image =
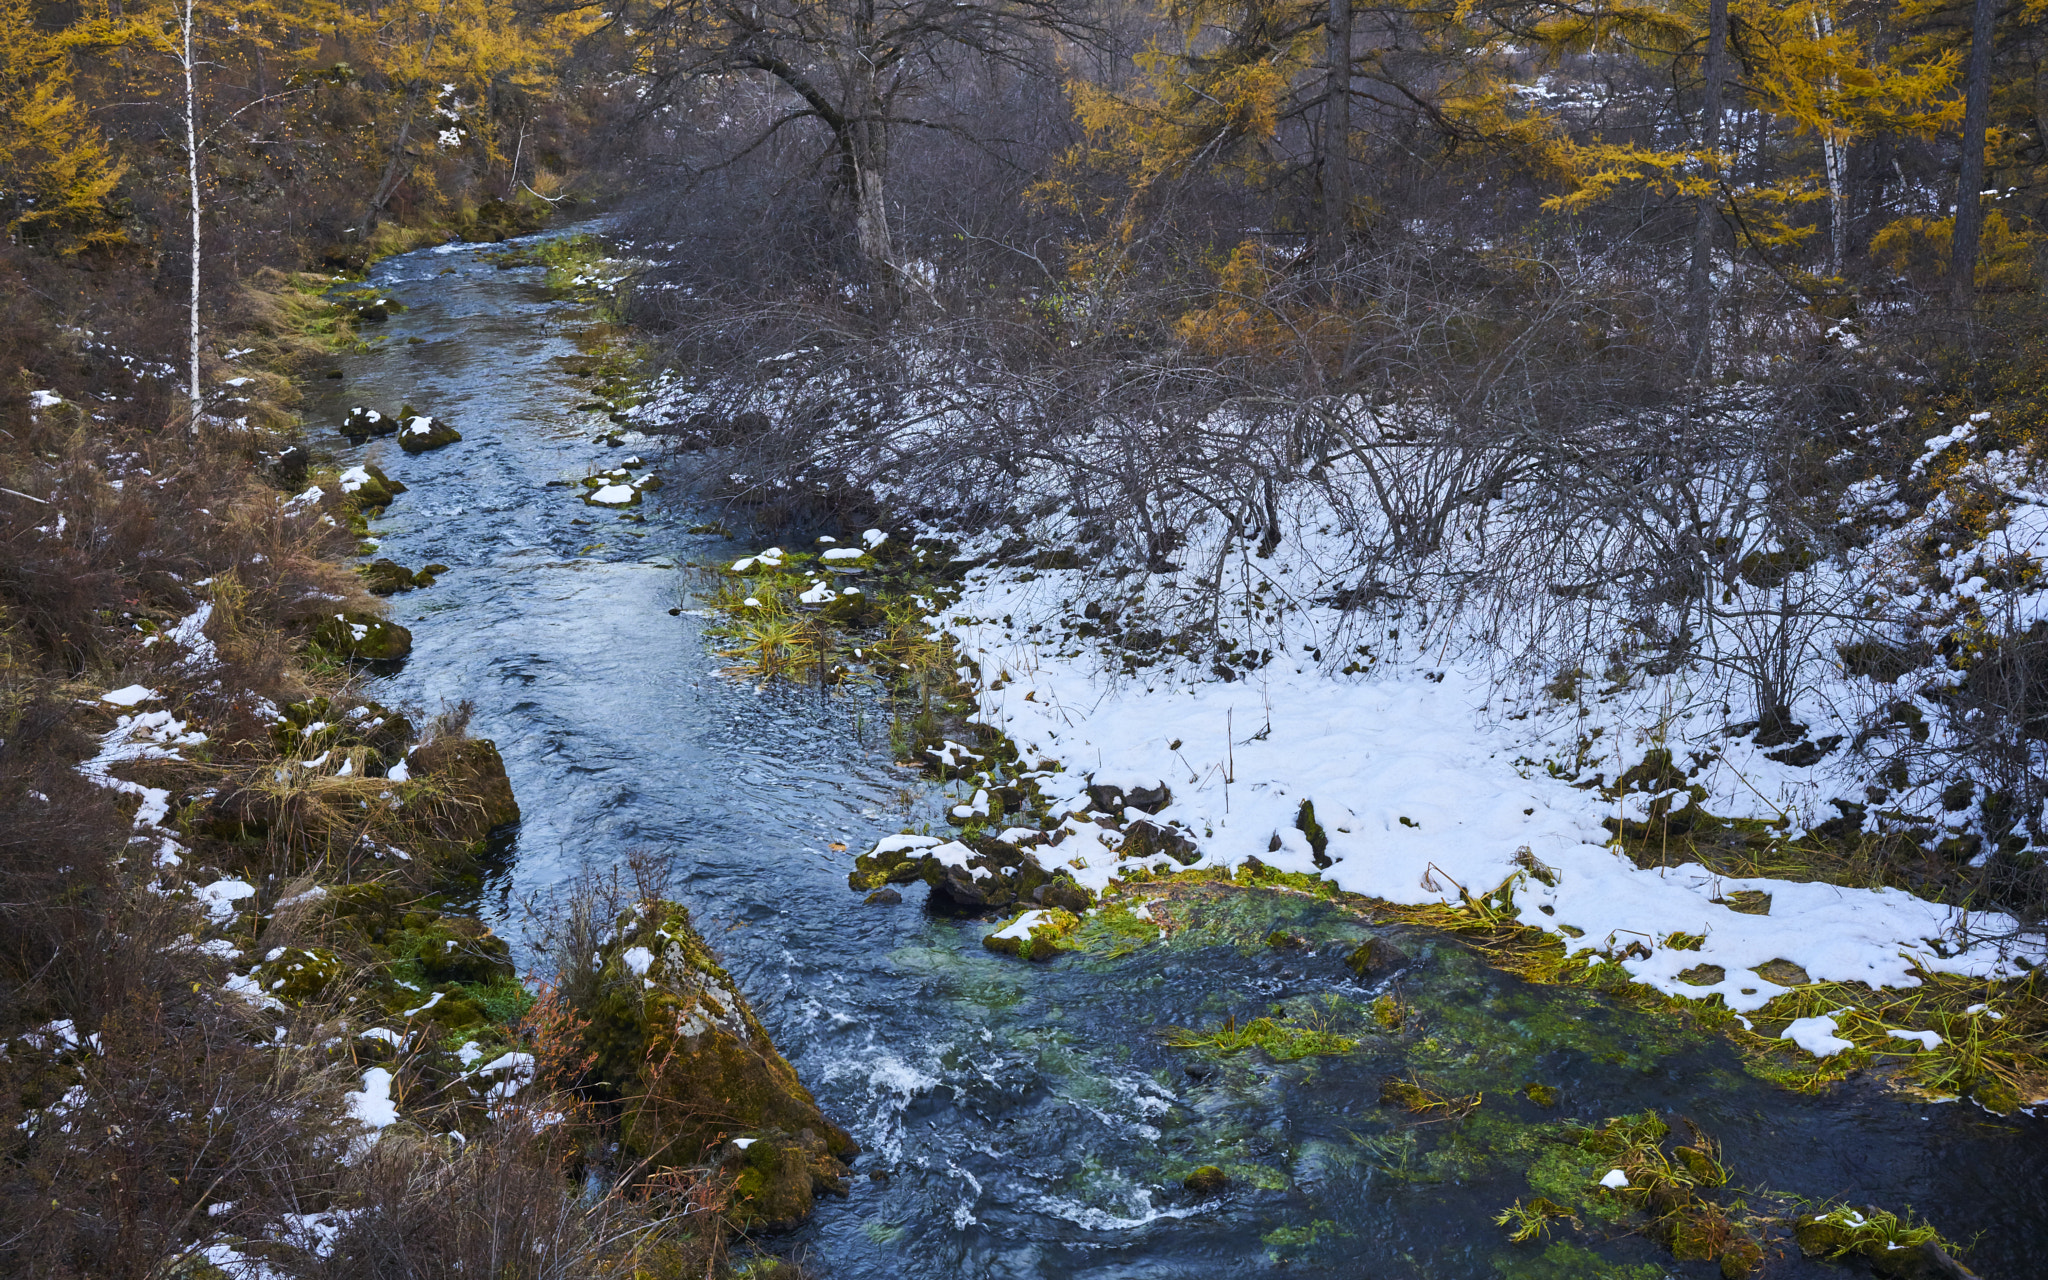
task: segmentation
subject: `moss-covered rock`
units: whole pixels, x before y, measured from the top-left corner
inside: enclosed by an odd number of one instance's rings
[[[1027,960],[1043,962],[1051,959],[1066,948],[1064,941],[1079,925],[1079,918],[1071,912],[1057,908],[1035,908],[1021,913],[1002,928],[983,937],[984,946],[990,951]]]
[[[1184,1177],[1183,1186],[1187,1191],[1205,1195],[1220,1191],[1228,1185],[1229,1178],[1225,1171],[1215,1165],[1205,1165],[1197,1168]]]
[[[428,819],[437,837],[467,845],[478,844],[494,830],[518,822],[522,816],[498,749],[489,739],[466,738],[442,738],[416,748],[408,759],[412,777],[437,784],[431,789]]]
[[[368,590],[374,595],[387,596],[412,590],[419,586],[432,584],[430,576],[424,584],[419,579],[419,575],[387,558],[379,558],[366,565],[357,566],[357,571],[364,579]]]
[[[740,1229],[773,1232],[792,1230],[810,1216],[817,1193],[847,1196],[846,1166],[832,1153],[825,1139],[809,1128],[792,1134],[779,1130],[767,1130],[739,1137],[726,1144],[719,1153],[719,1168],[731,1178],[728,1215]]]
[[[419,415],[406,418],[397,434],[400,447],[410,455],[440,448],[460,441],[463,437],[453,426],[442,420],[430,416]]]
[[[1345,964],[1359,979],[1365,979],[1391,970],[1407,962],[1408,956],[1385,939],[1375,936],[1365,939],[1346,958]]]
[[[869,853],[858,856],[849,886],[859,891],[921,880],[957,904],[974,908],[998,908],[1022,903],[1079,913],[1094,905],[1094,895],[1074,882],[1062,868],[1048,872],[1031,851],[994,838],[976,837],[947,841],[925,836],[903,835],[884,838]]]
[[[312,639],[330,651],[348,658],[365,661],[393,661],[405,658],[411,652],[412,638],[409,629],[372,614],[356,611],[348,611],[335,614],[319,623],[314,629]]]
[[[342,433],[354,442],[359,443],[375,437],[389,436],[397,432],[400,424],[397,418],[365,406],[355,406],[350,410],[341,427]]]
[[[392,479],[375,464],[367,462],[341,472],[338,481],[344,493],[352,497],[359,512],[369,513],[382,510],[409,488],[401,482]]]
[[[571,993],[580,1017],[588,1019],[584,1042],[595,1056],[594,1073],[621,1102],[620,1138],[627,1152],[655,1167],[696,1165],[716,1151],[733,1160],[746,1213],[767,1228],[793,1224],[809,1211],[809,1197],[817,1191],[843,1193],[844,1161],[859,1152],[850,1135],[829,1120],[773,1044],[745,998],[678,904],[653,900],[623,912],[596,953],[592,974]]]

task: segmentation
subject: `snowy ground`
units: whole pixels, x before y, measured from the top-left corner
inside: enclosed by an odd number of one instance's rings
[[[1576,936],[1570,946],[1619,953],[1642,945],[1623,962],[1638,979],[1668,993],[1701,998],[1718,991],[1736,1012],[1753,1011],[1787,990],[1749,971],[1778,958],[1800,965],[1812,979],[1897,987],[1918,985],[1908,968],[1990,977],[2021,973],[2011,949],[1963,940],[1961,913],[1902,892],[1763,879],[1724,879],[1697,865],[1643,871],[1612,847],[1601,820],[1618,815],[1617,803],[1551,775],[1542,762],[1570,758],[1589,722],[1641,723],[1639,707],[1626,703],[1557,706],[1538,694],[1519,701],[1503,694],[1490,673],[1455,663],[1384,662],[1369,673],[1337,676],[1287,654],[1230,683],[1181,663],[1125,673],[1095,644],[1050,642],[1090,587],[1077,572],[981,571],[940,621],[973,667],[983,720],[1007,733],[1027,761],[1057,761],[1062,771],[1040,778],[1041,790],[1084,810],[1088,782],[1131,788],[1167,784],[1173,799],[1156,820],[1178,823],[1195,837],[1205,867],[1231,867],[1253,856],[1284,871],[1316,872],[1308,840],[1295,826],[1302,800],[1312,800],[1335,864],[1322,874],[1345,889],[1402,904],[1457,902],[1460,886],[1481,895],[1516,873],[1524,851],[1556,872],[1554,888],[1528,876],[1514,896],[1523,923]],[[1754,754],[1731,750],[1703,773],[1713,812],[1772,815],[1826,790],[1823,782]],[[1115,854],[1087,829],[1057,850],[1085,884],[1104,885],[1116,870]],[[1722,899],[1744,888],[1770,894],[1769,915],[1735,912]],[[1676,975],[1701,964],[1722,966],[1728,977],[1714,986],[1690,986]],[[1642,756],[1640,743],[1607,751],[1609,778]],[[1704,937],[1696,950],[1668,946],[1672,933]],[[2001,920],[1977,917],[1976,932],[2001,932]]]

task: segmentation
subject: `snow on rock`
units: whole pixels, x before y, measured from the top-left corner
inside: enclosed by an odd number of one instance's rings
[[[835,548],[824,551],[821,555],[822,561],[833,562],[857,560],[866,554],[863,549],[850,548]]]
[[[1047,911],[1041,909],[1027,910],[1008,926],[992,935],[993,939],[1014,939],[1028,942],[1030,938],[1030,930],[1047,916]]]
[[[256,894],[255,887],[246,882],[234,879],[224,879],[196,889],[195,897],[216,924],[225,924],[233,920],[240,910],[235,904]]]

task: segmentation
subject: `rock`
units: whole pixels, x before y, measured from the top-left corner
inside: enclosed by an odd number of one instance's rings
[[[1133,789],[1126,793],[1124,798],[1126,806],[1137,808],[1149,814],[1157,814],[1171,802],[1171,793],[1167,785],[1162,782],[1154,786]]]
[[[1093,810],[1120,818],[1125,807],[1126,799],[1124,789],[1106,784],[1093,784],[1086,789]]]
[[[792,1135],[778,1130],[754,1133],[727,1143],[720,1151],[719,1169],[732,1178],[728,1213],[736,1227],[771,1233],[794,1230],[810,1215],[817,1192],[845,1197],[849,1192],[844,1180],[848,1170],[829,1150],[826,1142],[809,1128]]]
[[[1560,1092],[1556,1088],[1537,1082],[1530,1082],[1524,1086],[1521,1092],[1531,1102],[1540,1107],[1549,1108],[1555,1107],[1560,1100]]]
[[[999,930],[983,937],[984,947],[993,952],[1036,962],[1048,961],[1065,949],[1061,941],[1079,926],[1079,918],[1071,912],[1057,908],[1036,908],[1021,913]]]
[[[1782,958],[1778,958],[1753,967],[1752,972],[1770,982],[1783,987],[1795,987],[1807,985],[1812,981],[1806,971],[1796,963]]]
[[[617,483],[601,485],[590,490],[584,497],[585,504],[602,507],[623,508],[639,505],[642,500],[641,490],[630,484]]]
[[[302,491],[306,486],[310,458],[306,450],[295,444],[282,449],[270,462],[271,475],[281,487],[292,492]]]
[[[448,571],[449,566],[438,563],[430,563],[415,572],[413,576],[415,586],[421,588],[434,586],[439,575]]]
[[[360,443],[371,438],[391,435],[397,432],[400,424],[398,419],[374,409],[363,406],[352,407],[341,427],[341,432],[353,442]]]
[[[435,811],[431,820],[436,836],[467,845],[478,845],[494,830],[519,822],[522,817],[499,751],[491,740],[476,738],[442,738],[414,749],[409,758],[409,769],[414,779],[427,779],[439,784],[439,793],[430,802]]]
[[[416,949],[418,962],[427,979],[433,983],[455,982],[487,984],[502,978],[511,978],[515,972],[507,943],[474,917],[442,914],[433,923],[444,936]],[[408,916],[405,923],[412,926],[412,917]]]
[[[807,1217],[816,1192],[844,1194],[845,1164],[860,1149],[847,1133],[829,1121],[770,1039],[747,1001],[693,926],[686,907],[652,899],[622,912],[597,952],[591,973],[574,979],[567,993],[579,1017],[588,1020],[583,1043],[594,1056],[592,1075],[618,1097],[634,1101],[623,1116],[619,1138],[627,1156],[652,1168],[697,1166],[712,1154],[735,1178],[736,1212],[765,1230],[783,1229]]]
[[[1345,964],[1360,979],[1393,969],[1407,962],[1408,956],[1385,940],[1376,936],[1365,939],[1346,957]]]
[[[366,513],[373,513],[387,507],[398,495],[407,491],[407,486],[389,477],[375,463],[364,463],[340,473],[339,482],[344,493],[353,496],[357,510]]]
[[[1079,914],[1094,905],[1093,895],[1077,884],[1062,870],[1047,872],[1031,851],[988,837],[942,842],[932,837],[901,835],[882,839],[871,852],[859,856],[848,881],[851,889],[866,890],[921,880],[958,905],[977,909],[1005,907],[1025,900]]]
[[[1934,1241],[1925,1241],[1917,1247],[1870,1253],[1873,1274],[1892,1280],[1975,1280],[1976,1273],[1963,1266]]]
[[[1177,828],[1141,819],[1130,823],[1125,829],[1121,855],[1126,858],[1149,858],[1158,854],[1164,854],[1182,865],[1191,865],[1200,860],[1200,854],[1191,838]]]
[[[430,416],[409,416],[404,421],[398,435],[398,442],[405,452],[414,454],[440,448],[459,441],[464,437],[450,425]]]
[[[366,565],[357,566],[357,571],[366,581],[367,588],[373,595],[386,596],[409,591],[422,584],[413,572],[387,558],[379,558]]]
[[[1759,890],[1746,889],[1728,892],[1721,898],[1713,900],[1738,913],[1767,916],[1770,912],[1772,897],[1770,893]]]
[[[893,888],[883,887],[870,892],[864,900],[864,905],[900,905],[903,900],[901,893]]]
[[[366,661],[396,661],[409,655],[412,645],[412,636],[408,629],[372,614],[354,611],[334,614],[313,629],[312,639],[331,651],[351,659]]]
[[[1204,1165],[1189,1173],[1183,1180],[1183,1185],[1186,1190],[1197,1194],[1206,1195],[1219,1192],[1229,1184],[1229,1177],[1224,1171],[1214,1165]]]

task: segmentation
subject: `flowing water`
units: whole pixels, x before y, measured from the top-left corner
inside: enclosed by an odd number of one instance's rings
[[[2048,1149],[2041,1122],[1855,1088],[1811,1099],[1758,1083],[1723,1042],[1579,991],[1531,987],[1483,968],[1458,945],[1415,935],[1396,940],[1412,959],[1393,979],[1412,1019],[1402,1035],[1379,1034],[1363,1012],[1390,984],[1360,985],[1341,963],[1364,926],[1315,900],[1271,893],[1188,903],[1174,941],[1026,966],[980,946],[987,925],[934,910],[914,885],[900,907],[867,906],[845,884],[852,856],[878,835],[930,818],[932,789],[892,765],[873,704],[728,679],[685,600],[686,565],[758,546],[688,530],[711,517],[675,485],[647,500],[639,523],[582,504],[575,480],[634,451],[593,442],[607,425],[569,374],[589,313],[547,294],[537,268],[499,270],[478,246],[449,246],[384,261],[371,283],[411,308],[384,325],[377,350],[347,359],[344,383],[322,383],[311,418],[323,433],[355,402],[393,412],[402,401],[454,422],[464,441],[417,457],[324,437],[348,461],[371,455],[411,488],[374,527],[382,552],[406,565],[448,564],[438,586],[393,598],[393,616],[414,631],[414,655],[371,691],[384,702],[475,701],[475,729],[501,747],[526,818],[487,886],[485,910],[509,932],[522,897],[645,848],[674,856],[684,898],[821,1104],[865,1146],[848,1200],[826,1200],[802,1232],[772,1243],[832,1277],[1175,1277],[1295,1273],[1367,1277],[1719,1275],[1712,1263],[1679,1263],[1649,1240],[1592,1224],[1514,1247],[1491,1217],[1538,1186],[1528,1178],[1560,1124],[1646,1110],[1689,1117],[1720,1139],[1738,1186],[1919,1211],[1955,1239],[1982,1238],[1969,1260],[1988,1278],[2048,1274]],[[1257,1049],[1219,1057],[1166,1046],[1157,1029],[1254,1018],[1275,1004],[1357,1034],[1356,1053],[1272,1064]],[[1484,1102],[1469,1119],[1433,1123],[1377,1103],[1382,1078],[1409,1074]],[[1182,1189],[1181,1177],[1203,1163],[1225,1168],[1229,1188],[1205,1197]],[[1838,1275],[1792,1254],[1771,1275]],[[1550,1111],[1517,1092],[1532,1081],[1561,1090]],[[1283,951],[1262,944],[1276,927],[1307,940]]]

